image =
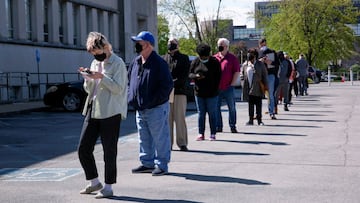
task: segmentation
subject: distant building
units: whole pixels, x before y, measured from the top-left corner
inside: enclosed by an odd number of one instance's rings
[[[234,38],[233,21],[232,19],[219,19],[218,24],[218,38],[223,37],[221,38],[226,38],[230,40]],[[213,20],[209,21],[203,21],[200,23],[201,31],[204,36],[208,35],[209,33],[213,33],[214,30],[216,26],[217,21],[216,20]]]
[[[277,4],[281,1],[270,1],[272,2],[266,1],[268,2],[255,2],[255,28],[261,28],[261,18],[257,17],[259,16],[271,18],[273,14],[275,14],[279,12],[279,4]]]
[[[85,46],[87,35],[90,31],[97,31],[106,35],[113,46],[114,52],[119,55],[128,63],[136,54],[130,37],[143,30],[148,30],[157,35],[157,0],[108,0],[104,1],[92,0],[0,0],[0,7],[0,55],[0,103],[5,100],[17,100],[42,98],[38,93],[40,82],[40,95],[45,92],[46,84],[77,79],[77,70],[79,66],[89,67],[92,58],[86,51]],[[74,73],[73,75],[55,74],[56,73]]]

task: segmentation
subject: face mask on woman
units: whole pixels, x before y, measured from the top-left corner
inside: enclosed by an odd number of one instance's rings
[[[101,62],[105,60],[106,58],[106,54],[104,51],[102,54],[98,54],[94,55],[94,57],[96,60]]]

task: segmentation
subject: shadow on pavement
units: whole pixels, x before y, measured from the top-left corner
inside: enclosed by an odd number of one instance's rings
[[[221,140],[217,139],[217,141],[224,142],[234,143],[247,144],[251,144],[255,145],[266,144],[270,145],[283,146],[290,145],[284,142],[274,142],[258,141],[245,141],[229,140]]]
[[[147,199],[134,197],[124,196],[114,196],[110,198],[107,199],[112,200],[117,200],[133,202],[139,202],[144,203],[142,202],[151,203],[169,203],[173,202],[180,203],[201,203],[197,201],[182,200],[178,200],[162,199],[163,200]]]
[[[249,185],[270,185],[270,183],[263,182],[255,180],[238,178],[222,176],[218,176],[200,175],[195,174],[177,173],[169,173],[168,175],[185,178],[185,179],[190,180],[200,181],[209,182],[216,182],[231,183],[235,183]]]
[[[242,132],[242,134],[249,135],[262,135],[277,136],[306,136],[308,135],[296,134],[291,134],[275,133],[263,133],[247,132]]]
[[[247,155],[256,156],[267,156],[271,154],[257,153],[240,152],[226,152],[212,151],[196,150],[190,150],[187,152],[202,153],[206,154],[221,155],[244,155],[249,156]]]

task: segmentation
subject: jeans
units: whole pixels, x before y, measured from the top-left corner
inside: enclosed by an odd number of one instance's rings
[[[271,115],[275,114],[275,75],[271,74],[270,73],[267,77],[268,83],[269,100],[268,107],[269,114]]]
[[[151,168],[155,165],[159,168],[167,172],[168,170],[168,162],[170,162],[171,150],[169,125],[168,121],[169,113],[169,103],[165,101],[165,103],[150,109],[140,110],[136,112],[136,120],[138,131],[139,138],[140,148],[139,158],[143,166]]]
[[[198,117],[198,133],[204,135],[205,129],[206,112],[209,116],[210,131],[211,135],[215,135],[216,133],[216,110],[218,98],[218,96],[213,97],[209,98],[206,98],[195,96],[195,99],[198,112],[199,116]]]
[[[222,116],[221,112],[222,100],[225,99],[225,101],[229,110],[229,125],[231,129],[235,129],[236,127],[236,119],[237,121],[236,114],[235,98],[234,93],[234,88],[235,87],[231,86],[227,89],[219,92],[219,93],[217,105],[217,121],[216,128],[218,129],[222,129],[223,127]]]

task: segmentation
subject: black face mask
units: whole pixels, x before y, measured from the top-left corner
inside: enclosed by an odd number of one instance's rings
[[[221,52],[225,49],[224,48],[223,46],[219,46],[218,48],[219,52]]]
[[[136,43],[135,45],[135,49],[136,53],[138,53],[139,54],[143,49],[141,44],[140,43]]]
[[[106,59],[106,55],[107,54],[104,53],[100,54],[94,55],[94,58],[97,60],[102,62],[103,61]]]
[[[177,49],[177,44],[172,43],[168,45],[168,50],[171,51]]]

